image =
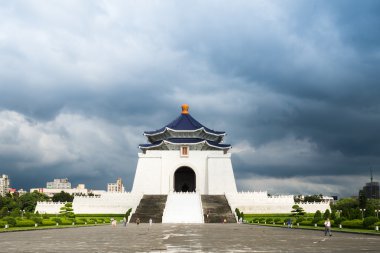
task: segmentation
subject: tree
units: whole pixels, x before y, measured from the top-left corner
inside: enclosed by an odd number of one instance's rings
[[[72,206],[72,203],[68,202],[70,203],[66,203],[63,207],[60,208],[60,214],[63,216],[69,217],[70,218],[75,217]]]
[[[359,199],[358,197],[359,204],[359,208],[363,209],[366,208],[367,202],[367,196],[366,198],[365,194],[363,190],[360,190],[359,193]]]
[[[26,193],[22,195],[19,197],[19,201],[20,209],[25,211],[26,212],[34,212],[36,206],[38,201],[47,201],[51,199],[46,195],[45,194],[35,191],[31,193]]]
[[[66,192],[62,191],[60,193],[54,194],[52,198],[53,202],[72,202],[74,198],[74,196]]]
[[[292,208],[294,210],[290,211],[294,214],[293,215],[297,217],[298,216],[303,216],[305,213],[304,209],[298,205],[293,205]]]
[[[325,213],[323,215],[323,219],[325,220],[329,218],[330,219],[331,214],[329,209],[326,209]]]
[[[235,212],[237,217],[238,217],[238,220],[240,220],[241,214],[239,209],[237,208],[235,208]]]
[[[322,215],[320,211],[318,210],[317,210],[314,215],[313,222],[313,223],[317,223],[322,219]]]
[[[316,195],[312,195],[306,196],[304,198],[304,202],[321,202],[323,199],[323,195],[321,194],[318,195],[314,194]]]
[[[132,208],[129,208],[125,215],[126,220],[128,220],[128,218],[132,210]]]

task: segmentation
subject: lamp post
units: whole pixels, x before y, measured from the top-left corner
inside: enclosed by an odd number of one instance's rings
[[[364,211],[365,213],[366,209],[358,209],[361,211],[362,215],[362,219],[364,220]]]

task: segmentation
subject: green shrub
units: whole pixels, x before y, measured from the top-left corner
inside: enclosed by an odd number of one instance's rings
[[[4,228],[7,223],[6,221],[0,220],[0,228]]]
[[[363,221],[363,225],[366,229],[367,228],[372,225],[379,221],[380,220],[376,217],[370,216],[371,217],[366,217]]]
[[[279,218],[275,218],[274,221],[276,224],[282,224],[282,220]]]
[[[110,218],[106,218],[103,220],[107,223],[110,223]]]
[[[85,224],[86,221],[82,220],[84,219],[75,219],[75,224],[76,224],[80,225]]]
[[[50,219],[55,222],[55,223],[62,224],[62,222],[61,218],[55,217]]]
[[[43,219],[41,223],[41,225],[46,226],[52,226],[56,225],[57,222],[54,221],[49,219]]]
[[[7,216],[9,217],[4,217],[3,220],[7,222],[7,223],[10,227],[12,226],[16,226],[16,219],[12,217]]]
[[[42,218],[38,217],[32,217],[31,220],[33,220],[35,223],[40,224],[42,223]]]
[[[62,219],[61,222],[62,225],[72,225],[73,221],[68,219]]]
[[[97,223],[103,223],[104,221],[104,219],[102,218],[98,218],[96,219]]]
[[[341,224],[343,221],[347,220],[343,217],[338,217],[337,219],[336,217],[334,221],[335,225],[339,226],[337,225]]]
[[[91,219],[90,219],[86,222],[89,224],[95,224],[95,220]]]
[[[354,219],[356,220],[348,220],[344,221],[341,223],[343,228],[363,228],[363,224],[362,220],[358,219]]]
[[[273,219],[271,218],[267,218],[266,221],[268,223],[273,223]]]
[[[112,217],[123,217],[126,215],[124,214],[77,214],[74,216],[79,217],[100,217],[102,218],[107,217],[111,218]]]
[[[300,222],[299,221],[300,225],[307,226],[314,226],[314,222],[313,224],[312,220],[304,220]]]
[[[16,226],[19,227],[30,227],[35,226],[35,221],[26,219],[22,219],[24,220],[19,220],[16,222]]]
[[[296,219],[296,223],[300,223],[305,220],[303,217],[299,217]]]

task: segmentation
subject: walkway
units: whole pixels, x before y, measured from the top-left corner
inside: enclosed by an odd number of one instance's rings
[[[88,227],[5,233],[0,233],[0,252],[132,252],[319,252],[377,252],[380,247],[380,236],[375,236],[341,233],[334,233],[332,237],[325,237],[321,231],[264,227],[248,225],[230,224],[204,224],[194,225],[154,224],[150,229],[149,224],[128,224],[126,228],[119,224],[115,229],[110,226]]]

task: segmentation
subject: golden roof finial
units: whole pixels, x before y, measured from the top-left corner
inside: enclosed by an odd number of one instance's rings
[[[182,107],[182,114],[189,114],[188,109],[189,109],[189,105],[187,104],[183,104]]]

